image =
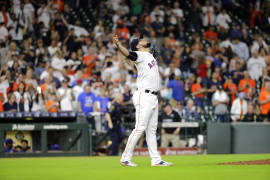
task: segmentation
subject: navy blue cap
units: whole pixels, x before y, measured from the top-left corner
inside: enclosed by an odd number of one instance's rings
[[[137,51],[138,50],[136,46],[138,45],[139,41],[139,40],[144,38],[144,35],[142,34],[140,34],[139,38],[133,39],[131,43],[130,44],[130,49],[133,51]]]
[[[13,140],[10,138],[8,139],[6,139],[5,142],[7,144],[13,144]]]

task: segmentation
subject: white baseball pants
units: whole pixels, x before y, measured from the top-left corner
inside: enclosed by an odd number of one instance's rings
[[[152,160],[151,161],[152,165],[159,163],[161,160],[160,154],[157,150],[157,146],[156,133],[158,122],[158,101],[157,96],[149,93],[146,93],[142,91],[135,91],[133,97],[133,101],[136,111],[136,122],[135,127],[129,137],[128,140],[125,150],[122,155],[121,162],[128,161],[130,161],[132,157],[133,153],[133,151],[139,139],[144,131],[145,131],[146,135],[146,139],[150,156]]]

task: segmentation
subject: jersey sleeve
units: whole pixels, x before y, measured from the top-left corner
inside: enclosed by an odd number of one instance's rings
[[[129,51],[129,53],[128,58],[133,61],[136,61],[138,57],[137,53],[134,51]]]
[[[142,62],[143,61],[142,54],[144,52],[136,51],[129,51],[129,54],[128,58],[136,63]]]

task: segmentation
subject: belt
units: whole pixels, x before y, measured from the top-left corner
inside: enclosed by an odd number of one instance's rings
[[[151,91],[146,89],[146,90],[143,92],[148,93],[155,95],[158,95],[158,92],[154,91]]]

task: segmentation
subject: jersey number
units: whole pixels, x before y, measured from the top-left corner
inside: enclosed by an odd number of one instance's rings
[[[149,62],[148,65],[150,69],[156,65],[156,61],[154,60],[152,60],[150,64]]]

